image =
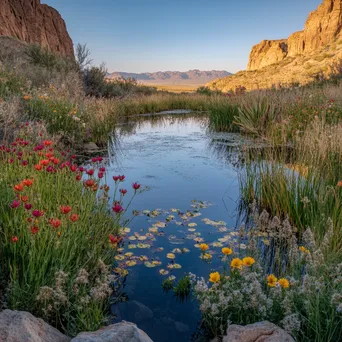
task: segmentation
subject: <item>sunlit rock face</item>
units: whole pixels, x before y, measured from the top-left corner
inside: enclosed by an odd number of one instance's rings
[[[57,10],[47,5],[40,3],[40,0],[0,0],[0,35],[14,37],[20,40],[30,43],[36,43],[52,51],[60,53],[61,55],[73,57],[74,55],[72,41],[67,31],[66,24]]]

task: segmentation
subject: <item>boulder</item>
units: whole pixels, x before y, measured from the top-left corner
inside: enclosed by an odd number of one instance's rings
[[[0,342],[69,342],[70,338],[64,335],[56,329],[49,325],[41,319],[35,317],[31,314],[27,312],[21,311],[4,310],[0,314]]]
[[[227,332],[227,336],[224,335],[223,342],[283,342],[295,342],[293,338],[286,332],[282,329],[276,325],[267,321],[263,321],[265,322],[260,322],[243,326],[233,324],[228,326]]]
[[[123,321],[116,324],[110,325],[104,328],[94,332],[84,332],[77,335],[71,342],[153,342],[148,335],[138,328],[135,324]]]
[[[94,152],[99,150],[99,147],[93,142],[87,142],[89,143],[85,143],[83,147],[86,152]]]

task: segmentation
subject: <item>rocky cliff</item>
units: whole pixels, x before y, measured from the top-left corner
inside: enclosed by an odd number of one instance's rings
[[[0,0],[0,35],[14,37],[20,40],[30,43],[37,43],[44,47],[48,48],[50,51],[54,51],[66,56],[74,56],[73,45],[72,41],[69,35],[64,21],[58,11],[47,5],[40,3],[40,0]]]
[[[320,71],[328,71],[330,65],[335,61],[341,58],[342,54],[342,0],[323,0],[323,3],[314,11],[310,13],[307,19],[303,30],[293,33],[287,39],[277,40],[264,40],[252,48],[249,59],[247,71],[237,73],[234,77],[223,79],[227,82],[213,81],[208,86],[215,86],[221,89],[227,90],[236,86],[242,85],[249,89],[268,87],[275,84],[296,82],[303,83],[308,82],[314,74]]]

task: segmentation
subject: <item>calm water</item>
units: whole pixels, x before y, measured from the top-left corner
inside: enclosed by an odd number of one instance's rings
[[[123,174],[127,177],[122,187],[130,188],[132,182],[137,181],[143,185],[143,191],[135,197],[130,209],[141,211],[158,209],[159,214],[156,218],[142,214],[136,217],[129,225],[131,231],[125,239],[125,252],[132,252],[136,256],[147,256],[150,262],[154,260],[160,261],[161,265],[151,268],[145,266],[143,261],[138,261],[135,266],[127,267],[129,274],[126,279],[124,290],[130,301],[112,307],[112,311],[121,319],[134,322],[156,342],[182,342],[191,341],[192,334],[195,332],[201,317],[198,306],[195,301],[181,303],[170,293],[163,292],[161,285],[162,281],[171,275],[176,276],[176,280],[186,272],[191,272],[207,278],[211,270],[219,267],[219,255],[221,247],[210,246],[210,251],[213,255],[212,263],[207,263],[200,259],[200,250],[194,246],[199,238],[210,244],[234,231],[238,216],[237,210],[239,197],[238,174],[240,170],[237,162],[238,158],[235,148],[228,147],[241,144],[238,135],[212,135],[207,133],[207,118],[198,116],[184,115],[165,116],[154,118],[131,118],[132,122],[121,126],[116,131],[117,143],[113,148],[115,155],[108,169],[109,175]],[[178,269],[167,269],[168,264],[173,263],[165,256],[176,248],[187,248],[191,252],[183,253],[175,253],[176,259],[172,262],[182,266]],[[209,202],[208,208],[193,208],[197,205],[192,200]],[[148,230],[159,221],[161,226],[166,224],[165,228],[158,228],[156,233]],[[136,236],[145,236],[143,241],[128,240],[136,232]],[[204,223],[205,218],[215,221],[224,221],[216,225]],[[150,244],[151,248],[127,248],[132,244],[141,247],[145,247]],[[189,209],[196,217],[183,216]],[[169,271],[169,275],[160,275],[161,268]],[[170,215],[175,217],[169,221],[165,219]],[[125,263],[129,258],[117,263]],[[179,209],[180,213],[170,210]]]

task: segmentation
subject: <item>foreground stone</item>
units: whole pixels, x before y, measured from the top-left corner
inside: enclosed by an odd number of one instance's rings
[[[224,335],[223,342],[285,342],[295,342],[293,338],[286,332],[282,329],[276,325],[267,321],[264,321],[244,326],[236,325],[230,325],[227,330],[227,336]]]
[[[4,310],[0,314],[0,342],[69,342],[70,338],[64,335],[56,329],[49,325],[41,319],[35,317],[31,314],[27,312],[21,311]]]
[[[128,322],[123,321],[119,323],[111,325],[94,332],[84,332],[77,335],[71,342],[153,342],[148,335],[138,328],[135,324]]]

